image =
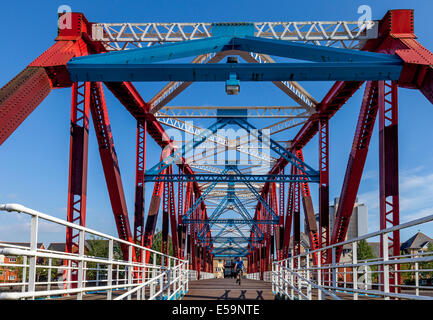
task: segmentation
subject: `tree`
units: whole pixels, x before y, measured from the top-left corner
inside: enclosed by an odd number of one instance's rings
[[[161,252],[162,244],[162,231],[157,231],[154,236],[153,238],[152,245],[151,249],[156,251]],[[169,235],[168,240],[168,248],[169,246],[168,254],[173,257],[173,247],[171,238]],[[157,266],[161,264],[161,256],[157,255],[156,262]],[[150,262],[152,265],[153,261],[153,254],[151,254]]]
[[[429,261],[425,262],[421,262],[419,265],[420,269],[427,269],[432,270],[433,268],[433,261]],[[425,271],[427,272],[422,272],[421,275],[424,278],[432,278],[433,276],[433,271]],[[431,243],[429,243],[427,250],[424,252],[427,252],[431,254],[433,254],[433,244]]]
[[[109,244],[108,240],[93,236],[88,240],[86,242],[85,254],[89,256],[100,258],[108,258],[108,254]],[[97,262],[87,262],[87,268],[92,270],[87,270],[86,276],[88,280],[96,280],[97,270],[93,270],[97,268]],[[113,248],[113,259],[118,260],[122,259],[122,254],[121,247],[119,243],[115,242]]]
[[[357,243],[357,259],[358,261],[372,259],[376,258],[376,257],[374,253],[373,248],[369,245],[365,239],[362,240]]]
[[[377,258],[375,254],[374,253],[373,248],[369,245],[365,239],[363,239],[358,242],[357,247],[357,257],[358,263],[363,260],[368,260]],[[378,274],[376,272],[372,272],[372,274],[371,274],[373,282],[376,282],[378,278]],[[376,266],[371,266],[371,271],[377,271],[378,267]]]

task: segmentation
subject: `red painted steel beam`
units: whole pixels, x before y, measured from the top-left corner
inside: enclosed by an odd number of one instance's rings
[[[88,81],[81,84],[75,83],[72,87],[71,119],[70,142],[69,167],[68,199],[67,208],[67,221],[81,226],[85,226],[86,214],[87,185],[88,144],[89,126],[89,116],[91,101],[91,85]],[[66,241],[65,252],[70,253],[77,253],[79,248],[79,232],[72,228],[66,227]],[[78,277],[78,261],[71,261],[71,281],[77,281]],[[77,283],[73,282],[70,287],[77,288]],[[63,262],[67,265],[67,261]]]
[[[72,12],[71,17],[72,28],[60,30],[55,43],[31,63],[21,72],[3,87],[0,90],[0,145],[7,139],[42,101],[46,98],[53,88],[61,88],[72,86],[66,67],[66,63],[73,57],[87,54],[86,44],[82,41],[82,36],[91,30],[90,25],[82,14]]]
[[[329,122],[327,118],[321,118],[319,121],[319,175],[320,173],[319,189],[319,247],[325,247],[330,244],[329,211]],[[322,265],[326,260],[326,253],[322,251],[321,258]]]
[[[378,86],[377,81],[373,82],[367,82],[365,91],[354,138],[352,148],[350,154],[339,202],[337,211],[335,215],[335,221],[331,239],[331,243],[337,243],[345,240],[347,230],[361,179],[371,137],[378,110]],[[336,254],[336,261],[338,261],[342,251],[342,247],[337,247]],[[327,256],[327,262],[331,263],[331,256]]]
[[[78,225],[85,226],[86,210],[87,184],[88,143],[89,127],[89,116],[91,101],[91,84],[87,82],[82,84],[74,83],[72,90],[71,124],[70,137],[69,177],[68,191],[67,221]],[[75,254],[78,250],[78,239],[79,233],[72,228],[66,228],[66,252]]]
[[[396,82],[390,82],[380,81],[379,84],[379,180],[380,206],[380,230],[399,225],[399,184],[398,161],[398,87]],[[400,256],[400,232],[397,230],[387,235],[388,239],[388,257]],[[401,283],[400,273],[398,273],[399,265],[391,266],[390,275],[390,283]],[[390,292],[397,293],[401,291],[400,288],[390,285]],[[381,244],[381,257],[384,257],[383,246],[383,235],[380,242]],[[383,277],[380,277],[383,285]]]
[[[302,201],[306,228],[310,242],[310,249],[315,250],[319,248],[320,242],[319,231],[318,233],[313,204],[310,191],[308,182],[306,181],[300,183],[300,190],[302,194]],[[299,159],[304,162],[304,159],[302,149],[297,150],[296,154]],[[317,255],[315,252],[313,255],[313,262],[316,266],[317,262]],[[297,174],[302,174],[299,169]]]
[[[174,184],[173,182],[169,182],[169,211],[170,219],[171,233],[171,237],[173,249],[173,254],[175,257],[179,257],[179,251],[178,230],[178,223],[176,217],[175,197],[174,188]],[[171,165],[169,168],[169,174],[173,174],[173,169]]]
[[[136,163],[135,186],[135,195],[134,218],[134,242],[144,247],[144,240],[143,236],[144,230],[144,219],[145,197],[145,186],[144,179],[146,156],[146,121],[137,121],[137,135],[136,148]],[[142,258],[140,254],[140,260]]]
[[[96,135],[99,147],[99,152],[104,172],[106,183],[119,237],[119,238],[133,243],[133,236],[131,231],[126,203],[123,188],[118,161],[116,153],[104,96],[102,85],[101,83],[91,83],[91,94],[92,102],[90,107]],[[128,257],[128,247],[123,244],[122,249],[124,257]],[[137,259],[134,253],[133,260]]]

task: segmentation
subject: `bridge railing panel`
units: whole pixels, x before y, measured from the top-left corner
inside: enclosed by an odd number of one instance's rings
[[[298,300],[350,299],[357,300],[361,299],[410,300],[433,300],[433,245],[425,250],[403,252],[393,255],[388,242],[389,236],[394,232],[426,225],[433,221],[433,214],[419,219],[342,242],[319,249],[302,253],[280,261],[272,262],[272,289],[274,294],[284,299]],[[380,244],[381,257],[367,258],[360,251],[365,249],[370,243]],[[339,263],[335,259],[337,250],[344,250]],[[324,259],[327,255],[329,259]]]
[[[97,295],[99,299],[117,300],[126,299],[151,300],[180,299],[188,290],[189,261],[179,259],[79,225],[15,204],[0,205],[0,213],[10,212],[16,215],[22,215],[23,226],[28,227],[30,243],[22,243],[0,242],[0,277],[3,276],[0,285],[0,300],[7,299],[84,299],[89,295]],[[67,228],[72,229],[78,234],[77,245],[66,251],[65,243],[52,243],[47,249],[37,240],[56,231],[64,235]],[[123,252],[128,252],[128,256],[124,257]]]

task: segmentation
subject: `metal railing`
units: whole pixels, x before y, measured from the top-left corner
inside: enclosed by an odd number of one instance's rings
[[[0,206],[0,211],[18,212],[30,217],[30,241],[29,246],[0,242],[0,271],[10,270],[19,280],[0,283],[0,300],[7,299],[84,299],[86,295],[99,295],[99,299],[118,300],[126,299],[149,300],[180,299],[188,292],[189,270],[189,262],[108,235],[103,233],[62,220],[17,204],[4,204]],[[70,228],[78,233],[78,249],[76,253],[69,253],[58,250],[48,250],[38,246],[38,241],[41,223],[45,230],[52,228]],[[100,241],[99,252],[89,253],[85,246],[92,241]],[[133,258],[134,254],[140,253],[141,257],[147,257],[148,264]],[[128,258],[124,258],[122,253],[121,246],[128,249]],[[14,262],[10,262],[8,258],[13,258]],[[89,236],[94,238],[85,240]]]
[[[416,220],[332,245],[319,249],[305,252],[295,256],[279,261],[273,262],[272,267],[272,289],[274,294],[283,298],[304,300],[345,299],[372,299],[427,300],[433,300],[433,286],[422,285],[423,282],[432,281],[433,275],[433,251],[430,250],[408,254],[401,254],[391,257],[388,239],[388,235],[396,231],[427,223],[433,221],[433,215]],[[358,259],[359,242],[379,236],[382,244],[382,257],[371,259]],[[336,258],[336,249],[344,247],[349,253],[337,263]],[[332,263],[321,263],[326,254],[330,254]],[[313,264],[314,259],[317,259],[317,264]]]
[[[215,275],[212,273],[201,271],[200,272],[200,276],[198,275],[198,271],[194,270],[189,270],[189,280],[191,281],[196,280],[200,280],[211,279],[215,278]]]
[[[260,277],[260,273],[258,272],[254,272],[256,273],[249,273],[245,275],[246,279],[255,280],[261,280]],[[272,280],[272,272],[270,271],[267,271],[263,272],[263,281],[267,282],[271,282]]]

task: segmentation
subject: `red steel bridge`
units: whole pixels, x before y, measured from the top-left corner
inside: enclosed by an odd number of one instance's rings
[[[136,263],[150,263],[152,253],[137,248],[151,248],[158,219],[162,224],[162,254],[168,254],[169,242],[173,248],[173,259],[188,260],[188,269],[204,274],[213,272],[213,258],[246,258],[250,278],[264,279],[268,271],[300,267],[301,260],[292,260],[290,267],[285,259],[301,255],[301,220],[303,215],[311,252],[306,263],[317,267],[339,263],[345,238],[361,179],[376,118],[379,124],[380,230],[389,230],[381,235],[381,254],[384,261],[400,255],[398,141],[398,87],[419,90],[433,104],[433,54],[419,43],[414,32],[414,10],[391,10],[380,20],[362,22],[340,21],[226,23],[107,23],[91,22],[81,13],[66,13],[60,16],[58,34],[53,44],[0,90],[0,145],[11,135],[37,106],[55,89],[71,88],[71,109],[69,183],[66,222],[85,227],[89,126],[93,122],[113,214],[124,259]],[[167,106],[171,101],[195,82],[215,82],[225,82],[226,94],[238,94],[243,81],[270,81],[287,95],[293,106]],[[365,87],[333,227],[329,225],[329,134],[331,119],[364,83]],[[104,91],[110,90],[137,122],[134,221],[130,221],[120,173],[121,165],[117,158]],[[80,237],[83,230],[66,224],[66,254],[81,253]],[[301,81],[329,81],[330,89],[323,99],[317,100],[300,85]],[[165,82],[163,88],[147,101],[139,94],[133,82]],[[400,280],[397,263],[390,270],[386,268],[387,293],[398,293]],[[161,148],[160,163],[146,163],[147,138],[153,139]],[[317,134],[319,162],[314,164],[305,159],[302,150]],[[319,220],[317,224],[310,188],[319,189]],[[152,193],[150,203],[145,203],[145,192]],[[335,274],[321,275],[328,283]],[[285,265],[272,265],[273,261],[286,261]],[[71,279],[81,277],[76,269]],[[180,134],[173,138],[173,128]]]

